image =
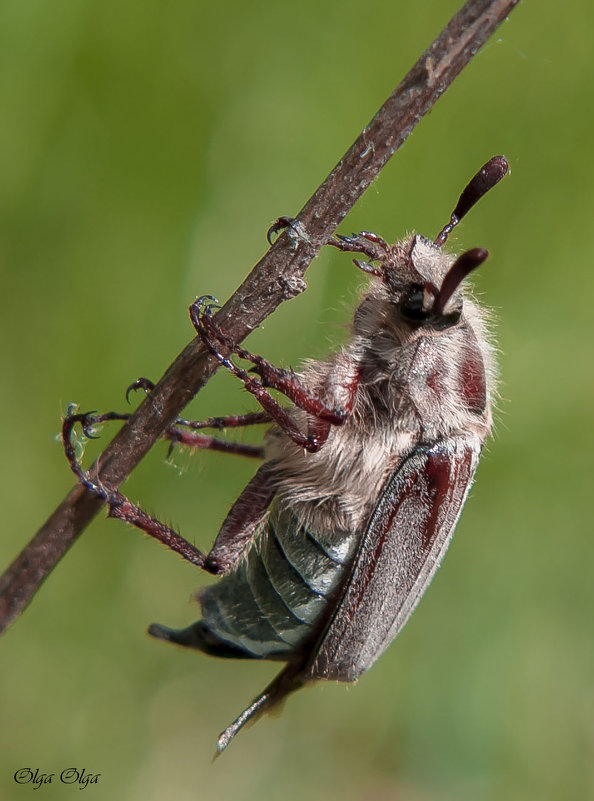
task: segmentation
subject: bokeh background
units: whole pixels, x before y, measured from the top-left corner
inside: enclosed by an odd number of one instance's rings
[[[85,794],[110,801],[312,799],[439,801],[540,801],[594,798],[594,695],[592,465],[594,210],[592,5],[584,0],[523,2],[415,132],[341,227],[345,233],[367,227],[393,240],[414,229],[433,236],[446,220],[464,183],[490,155],[505,153],[513,174],[478,205],[451,240],[455,248],[488,247],[492,257],[476,276],[474,286],[496,313],[502,377],[497,426],[446,562],[408,628],[357,686],[320,685],[291,697],[282,715],[265,719],[239,737],[223,758],[211,764],[215,737],[275,674],[275,665],[222,662],[149,640],[144,630],[152,620],[180,627],[196,618],[191,594],[209,579],[119,522],[97,519],[53,573],[25,614],[0,641],[0,797],[9,801],[31,796],[34,787],[14,784],[13,773],[24,766],[53,774],[72,767],[102,776]],[[457,1],[305,0],[289,7],[270,2],[145,1],[20,0],[0,6],[0,235],[2,384],[0,395],[2,518],[0,558],[7,565],[74,483],[55,438],[66,403],[76,400],[84,410],[124,408],[124,389],[138,374],[158,378],[192,335],[186,307],[198,293],[226,299],[265,249],[265,230],[278,215],[296,213],[399,80],[458,7]],[[126,491],[206,548],[255,465],[223,455],[177,453],[170,463],[160,443],[126,483]],[[308,271],[309,291],[283,307],[248,341],[251,348],[286,366],[325,353],[341,339],[359,286],[365,281],[345,255],[324,251]],[[251,399],[227,376],[218,374],[187,412],[196,417],[253,410]],[[78,788],[55,780],[38,792],[47,801],[80,796]]]

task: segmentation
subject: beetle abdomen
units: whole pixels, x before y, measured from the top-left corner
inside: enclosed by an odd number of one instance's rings
[[[307,529],[290,509],[283,509],[279,500],[275,497],[269,514],[249,549],[235,569],[215,584],[205,589],[200,596],[203,618],[199,625],[207,638],[243,652],[233,654],[257,658],[286,658],[299,646],[317,631],[316,625],[328,607],[328,601],[340,585],[346,565],[351,561],[359,537],[354,534],[335,545],[322,535]]]

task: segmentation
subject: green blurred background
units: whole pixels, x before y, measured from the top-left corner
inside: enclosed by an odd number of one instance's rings
[[[446,563],[402,637],[356,687],[320,685],[291,697],[281,717],[267,718],[240,736],[221,760],[210,764],[216,735],[275,674],[275,665],[220,662],[150,640],[143,631],[152,620],[181,627],[197,617],[191,594],[209,579],[119,522],[97,519],[50,577],[24,616],[0,641],[0,798],[29,798],[34,788],[14,784],[13,773],[23,766],[57,773],[70,766],[103,776],[86,794],[115,801],[295,799],[480,801],[594,798],[592,438],[594,261],[592,4],[525,1],[425,119],[342,226],[343,233],[368,227],[393,241],[412,229],[434,236],[446,220],[464,183],[490,155],[505,153],[513,174],[478,205],[451,240],[454,248],[487,247],[492,255],[474,283],[497,317],[502,379],[497,427]],[[271,2],[117,2],[17,0],[0,7],[0,182],[3,380],[0,396],[2,511],[1,562],[7,565],[74,483],[55,438],[66,403],[77,400],[83,410],[124,408],[124,389],[138,374],[157,378],[192,335],[186,306],[199,293],[226,299],[265,249],[265,230],[279,214],[295,214],[459,4],[451,0],[404,2],[309,0],[287,7]],[[170,465],[160,443],[126,483],[126,491],[206,548],[255,465],[218,454],[177,454]],[[362,277],[340,253],[323,252],[308,273],[308,292],[280,309],[249,341],[250,348],[286,365],[323,354],[340,340]],[[256,408],[230,377],[218,374],[187,412],[195,417]],[[79,790],[55,781],[38,792],[47,801],[78,796]]]

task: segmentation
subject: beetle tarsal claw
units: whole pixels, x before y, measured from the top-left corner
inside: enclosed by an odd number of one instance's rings
[[[125,394],[126,403],[130,403],[130,397],[131,393],[141,390],[148,396],[155,388],[155,384],[149,379],[145,377],[139,377],[127,387]]]
[[[294,218],[284,215],[282,215],[271,225],[267,231],[266,236],[268,243],[272,246],[274,242],[274,237],[285,229],[294,227],[297,222]]]

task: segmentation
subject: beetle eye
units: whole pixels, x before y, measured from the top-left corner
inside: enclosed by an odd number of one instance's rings
[[[423,305],[425,293],[423,286],[415,285],[402,297],[399,306],[400,312],[404,318],[412,322],[423,322],[429,318],[430,312],[424,309]]]
[[[420,324],[430,321],[435,326],[440,329],[448,328],[458,323],[461,318],[461,311],[456,310],[448,314],[440,313],[436,315],[434,309],[434,303],[428,311],[422,306],[427,301],[425,287],[421,285],[414,285],[404,294],[399,304],[399,309],[402,317],[411,323]]]

